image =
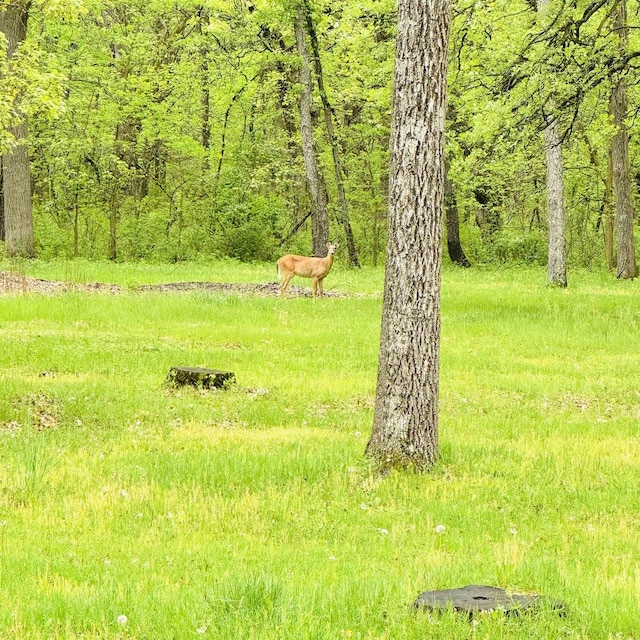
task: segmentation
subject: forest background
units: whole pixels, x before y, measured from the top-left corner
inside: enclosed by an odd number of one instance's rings
[[[1,60],[0,143],[4,152],[16,143],[11,126],[27,117],[36,253],[42,257],[74,257],[174,261],[227,256],[244,261],[271,260],[284,250],[310,254],[311,207],[301,132],[301,54],[296,42],[296,4],[277,0],[194,1],[190,0],[90,0],[21,2],[29,9],[28,35],[11,59]],[[447,227],[450,239],[458,232],[469,261],[546,264],[548,239],[544,130],[551,112],[561,136],[568,264],[591,267],[614,262],[605,253],[605,237],[614,217],[612,142],[616,131],[610,99],[616,83],[625,82],[633,199],[640,190],[640,152],[637,135],[640,94],[637,85],[640,3],[597,0],[552,1],[543,21],[534,0],[455,0],[450,55],[447,137]],[[313,73],[311,120],[322,189],[326,189],[331,240],[353,240],[349,261],[376,265],[384,260],[395,23],[395,0],[302,2]],[[624,39],[614,14],[623,3],[627,11]]]

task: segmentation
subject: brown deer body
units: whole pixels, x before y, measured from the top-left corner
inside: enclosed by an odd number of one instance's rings
[[[278,276],[283,278],[280,284],[280,295],[284,298],[289,281],[295,276],[303,277],[312,279],[314,301],[317,295],[323,296],[323,281],[331,269],[334,259],[334,254],[339,245],[338,243],[327,243],[328,253],[325,258],[311,257],[307,257],[289,254],[282,257],[277,261]]]

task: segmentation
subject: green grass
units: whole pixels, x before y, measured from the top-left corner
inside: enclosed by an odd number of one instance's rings
[[[204,281],[245,283],[274,282],[276,278],[276,263],[243,263],[231,259],[214,261],[186,262],[170,264],[140,262],[123,264],[110,261],[90,261],[83,259],[42,261],[36,260],[0,259],[0,270],[9,270],[39,278],[77,283],[104,282],[134,288],[140,285],[189,281]],[[347,292],[374,293],[381,290],[383,277],[383,270],[367,267],[357,270],[347,269],[345,257],[338,257],[330,276],[325,282],[326,290],[335,289]],[[295,278],[292,283],[310,287],[310,280]]]
[[[317,301],[214,294],[22,295],[0,297],[0,638],[30,639],[105,638],[353,638],[419,639],[640,638],[640,395],[638,383],[640,308],[636,283],[617,282],[602,274],[575,273],[569,290],[547,289],[543,270],[473,271],[444,272],[440,434],[442,458],[431,474],[376,477],[362,455],[372,423],[381,303],[379,295]],[[545,594],[566,603],[566,617],[546,609],[518,618],[413,614],[411,604],[420,591],[476,583]],[[22,272],[41,277],[135,284],[181,280],[266,281],[273,265],[116,265],[23,263]],[[234,370],[239,384],[224,392],[166,389],[162,380],[177,363]],[[356,274],[338,268],[327,278],[326,288],[374,293],[382,287],[380,269]]]

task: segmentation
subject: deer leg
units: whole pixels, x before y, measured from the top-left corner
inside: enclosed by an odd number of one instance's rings
[[[323,279],[319,279],[318,282],[318,288],[319,296],[322,297],[323,297],[324,294],[323,289]]]
[[[315,300],[317,296],[318,285],[319,281],[317,277],[315,277],[312,279],[313,287],[313,298],[315,302]]]
[[[280,295],[281,297],[285,297],[287,287],[294,274],[285,274],[282,281],[280,285]]]

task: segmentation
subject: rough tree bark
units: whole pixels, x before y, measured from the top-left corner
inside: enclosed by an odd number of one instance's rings
[[[423,470],[431,466],[438,457],[438,376],[439,372],[441,252],[444,182],[444,134],[447,57],[450,20],[450,0],[399,0],[390,169],[389,224],[378,376],[373,429],[366,451],[382,470],[394,467],[406,467]]]
[[[544,143],[546,159],[548,222],[549,243],[548,248],[548,284],[563,287],[567,287],[566,248],[566,237],[564,207],[564,195],[562,150],[557,117],[553,100],[549,100],[546,109],[547,113],[543,115],[546,126],[544,132]],[[537,0],[537,8],[539,13],[543,15],[550,0]]]
[[[610,107],[616,131],[611,143],[614,190],[616,207],[617,265],[617,277],[621,279],[631,279],[639,275],[635,257],[635,246],[633,224],[633,205],[629,157],[629,135],[625,120],[628,108],[626,84],[622,76],[618,76],[615,80],[611,96]],[[626,0],[621,0],[615,10],[614,19],[614,27],[619,39],[620,57],[626,56],[628,36]]]
[[[295,32],[297,45],[301,63],[300,70],[301,93],[299,102],[302,148],[306,170],[308,188],[311,201],[312,215],[312,238],[314,255],[320,257],[326,255],[326,246],[329,241],[329,223],[327,209],[328,199],[325,186],[320,171],[313,136],[313,127],[311,111],[312,107],[312,92],[310,58],[306,42],[306,30],[305,25],[306,19],[304,6],[300,4],[297,10],[295,21]]]
[[[318,41],[308,0],[304,0],[307,27],[311,41],[316,78],[323,106],[324,119],[331,148],[334,165],[338,198],[341,214],[341,220],[344,232],[351,266],[360,268],[360,265],[350,222],[349,210],[345,192],[342,165],[333,123],[333,112],[326,92]]]
[[[2,177],[3,181],[5,249],[9,256],[31,257],[35,256],[35,249],[31,193],[30,161],[27,144],[28,130],[27,117],[20,112],[19,105],[15,105],[17,120],[9,129],[15,143],[2,157]],[[9,60],[13,57],[18,47],[26,38],[30,4],[29,0],[14,0],[13,2],[0,4],[0,30],[6,38],[6,55]]]
[[[557,118],[553,115],[545,118],[547,125],[544,132],[547,173],[547,193],[549,244],[548,251],[548,284],[563,287],[567,287],[566,248],[565,223],[564,208],[562,151],[558,128]]]

